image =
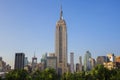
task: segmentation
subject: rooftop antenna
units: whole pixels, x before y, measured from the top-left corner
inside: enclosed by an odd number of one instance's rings
[[[60,20],[64,19],[63,18],[63,14],[62,7],[62,0],[60,0]]]

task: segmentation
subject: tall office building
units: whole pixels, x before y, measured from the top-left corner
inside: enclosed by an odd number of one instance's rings
[[[24,66],[25,66],[29,64],[28,57],[25,57]]]
[[[76,64],[76,72],[80,72],[80,68],[79,65],[81,64],[77,63]]]
[[[96,64],[96,63],[95,59],[91,58],[89,58],[89,62],[90,64],[89,68],[90,70],[94,68]]]
[[[84,71],[87,71],[91,69],[89,69],[90,63],[89,62],[89,58],[91,58],[91,53],[88,51],[86,51],[84,58]]]
[[[23,53],[16,53],[15,56],[15,64],[14,69],[24,69],[25,54]]]
[[[74,53],[72,51],[70,54],[70,69],[71,73],[74,73]]]
[[[67,70],[67,32],[66,23],[64,19],[63,18],[63,13],[62,8],[61,6],[60,17],[60,18],[56,25],[56,36],[55,40],[56,38],[55,45],[55,53],[57,57],[57,64],[58,70],[57,68],[58,74],[62,74],[66,72]]]
[[[80,56],[79,59],[80,65],[79,63],[80,71],[82,71],[82,56]]]
[[[43,71],[45,69],[47,65],[46,60],[47,62],[47,53],[46,53],[42,55],[41,62],[42,67],[41,68]]]

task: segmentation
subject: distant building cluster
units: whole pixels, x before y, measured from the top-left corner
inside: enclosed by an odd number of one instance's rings
[[[104,67],[108,68],[109,70],[113,69],[120,68],[120,56],[116,56],[113,54],[108,54],[107,57],[107,59],[108,57],[107,62],[103,62]]]
[[[107,56],[99,56],[95,59],[91,57],[91,53],[88,51],[87,50],[84,56],[84,60],[82,61],[82,57],[80,55],[79,58],[79,63],[76,63],[75,65],[74,60],[74,54],[72,51],[70,54],[70,63],[67,63],[67,72],[71,72],[71,73],[83,71],[88,71],[92,70],[95,66],[99,64],[104,65],[104,67],[108,68],[109,70],[113,69],[120,68],[120,56],[115,56],[115,55],[111,53],[112,54],[107,54]],[[52,68],[56,70],[57,72],[57,56],[56,58],[55,53],[49,53],[49,56],[46,52],[43,56],[42,54],[41,62],[38,63],[37,60],[37,58],[34,54],[34,57],[32,57],[32,62],[29,62],[25,56],[25,54],[23,53],[16,53],[15,56],[15,69],[24,69],[30,71],[28,72],[39,70],[45,70],[47,68]],[[19,58],[18,56],[19,54]],[[83,64],[81,63],[83,62]]]
[[[6,62],[2,60],[2,57],[0,57],[0,77],[4,78],[5,77],[5,73],[9,72],[11,70],[11,66],[8,64],[6,64]]]
[[[120,56],[116,56],[112,53],[106,55],[108,56],[98,56],[96,60],[92,58],[91,57],[91,53],[88,51],[86,51],[84,58],[84,63],[83,68],[84,66],[84,71],[88,71],[95,67],[95,66],[99,64],[104,65],[104,67],[108,68],[109,70],[113,69],[120,68]]]
[[[8,64],[6,64],[6,62],[2,60],[2,57],[0,57],[0,72],[7,72],[11,70],[11,66]]]

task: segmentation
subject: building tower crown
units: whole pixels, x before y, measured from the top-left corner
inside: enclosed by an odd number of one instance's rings
[[[56,26],[57,24],[59,28],[60,26],[61,25],[66,25],[66,23],[64,19],[63,18],[63,12],[62,7],[61,5],[60,12],[60,18],[56,24]]]

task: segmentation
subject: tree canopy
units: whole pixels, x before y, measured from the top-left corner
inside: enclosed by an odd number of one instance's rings
[[[120,73],[120,69],[115,69],[109,70],[102,65],[97,65],[95,68],[90,71],[86,72],[85,71],[70,73],[71,72],[67,72],[60,76],[61,75],[57,75],[56,70],[48,68],[44,69],[46,70],[41,71],[39,70],[32,72],[31,73],[25,70],[13,70],[6,74],[5,79],[3,80],[120,80],[120,75],[119,77]],[[2,80],[1,77],[0,80]]]

